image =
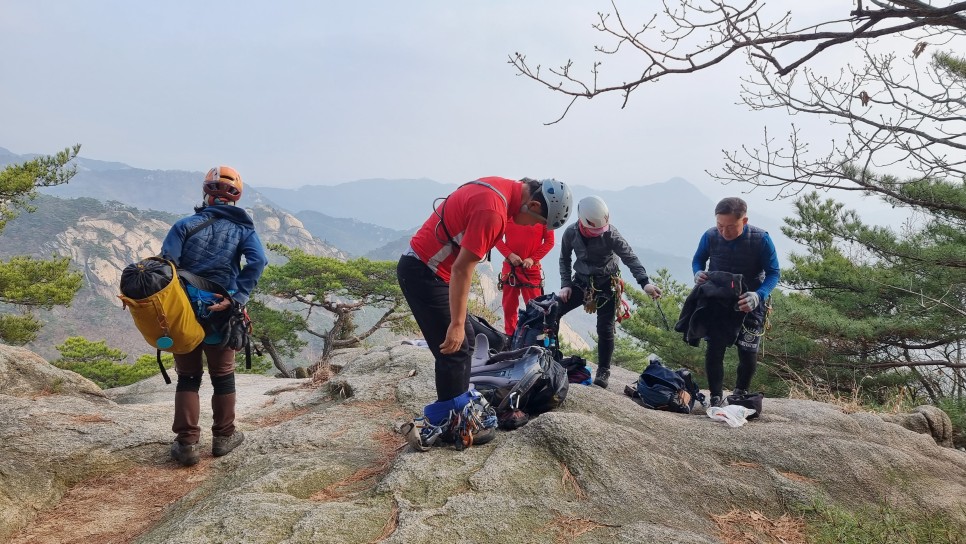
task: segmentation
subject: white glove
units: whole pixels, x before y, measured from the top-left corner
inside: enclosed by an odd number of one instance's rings
[[[649,283],[643,287],[643,291],[647,294],[653,299],[657,299],[661,297],[662,292],[656,285]]]
[[[563,302],[567,302],[569,300],[572,290],[570,287],[561,288],[557,295]]]
[[[704,271],[698,271],[694,276],[695,285],[699,285],[707,281],[708,277],[707,273]]]
[[[738,304],[739,310],[747,313],[753,311],[760,303],[760,298],[757,292],[745,292],[739,299]]]

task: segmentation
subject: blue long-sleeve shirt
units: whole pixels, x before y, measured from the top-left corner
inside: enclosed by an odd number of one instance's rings
[[[765,278],[756,292],[763,301],[777,285],[780,280],[780,270],[776,248],[767,232],[763,234],[760,255],[760,260],[764,265]],[[692,273],[695,274],[706,269],[710,256],[710,245],[708,232],[704,232],[700,240],[692,261]],[[724,244],[737,244],[744,236],[748,236],[749,225],[745,225],[742,234],[733,241],[723,241]]]

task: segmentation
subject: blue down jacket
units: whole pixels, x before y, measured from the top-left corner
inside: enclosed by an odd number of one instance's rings
[[[172,226],[163,243],[161,253],[163,257],[172,261],[179,267],[221,285],[233,293],[233,298],[241,305],[246,305],[267,263],[266,255],[251,219],[243,208],[230,205],[214,205],[205,207],[193,215],[180,220]],[[187,232],[212,218],[216,220],[195,233],[185,242]],[[241,257],[245,258],[245,267],[241,267]]]

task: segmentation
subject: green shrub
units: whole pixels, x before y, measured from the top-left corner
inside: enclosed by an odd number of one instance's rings
[[[805,512],[809,542],[816,544],[868,544],[891,543],[928,544],[947,544],[966,543],[966,528],[945,512],[921,513],[911,513],[901,512],[893,506],[886,503],[873,507],[851,511],[818,502]]]
[[[89,379],[104,389],[129,385],[155,375],[160,372],[155,355],[143,355],[133,364],[118,363],[103,359],[81,362],[68,362],[64,360],[54,361],[54,366],[75,372]],[[168,370],[173,367],[173,356],[169,354],[162,354],[162,360]]]
[[[939,407],[948,414],[952,422],[954,443],[957,448],[966,447],[966,398],[946,398],[939,401]]]
[[[268,356],[260,356],[253,353],[251,360],[251,369],[245,369],[245,351],[236,352],[236,372],[240,374],[250,374],[263,375],[268,373],[275,366]]]

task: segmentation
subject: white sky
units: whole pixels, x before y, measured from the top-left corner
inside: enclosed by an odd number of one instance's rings
[[[531,63],[557,67],[571,57],[586,74],[602,36],[591,28],[598,11],[611,11],[609,0],[567,0],[456,2],[442,0],[345,2],[164,1],[151,3],[126,0],[0,0],[0,145],[16,153],[50,153],[79,142],[85,157],[126,163],[139,168],[203,171],[218,163],[236,166],[250,185],[292,187],[308,184],[332,184],[368,178],[428,178],[450,184],[487,175],[549,177],[605,190],[661,182],[677,175],[691,181],[714,199],[747,188],[719,186],[704,171],[720,171],[723,148],[760,144],[764,125],[784,134],[790,119],[752,113],[738,103],[739,73],[748,73],[739,58],[706,73],[670,79],[639,90],[622,111],[618,95],[578,103],[562,123],[544,126],[559,116],[568,100],[522,77],[507,63],[508,55],[523,51]],[[853,6],[852,0],[810,0],[797,20],[819,16],[844,19]],[[604,72],[618,78],[631,75],[607,70],[629,65],[629,59],[605,58]],[[764,194],[747,198],[765,207]],[[780,218],[783,212],[773,208],[768,215]],[[842,56],[830,56],[826,62],[842,62]],[[620,1],[621,9],[639,6]]]

